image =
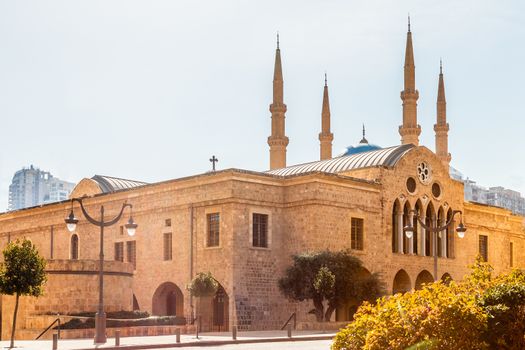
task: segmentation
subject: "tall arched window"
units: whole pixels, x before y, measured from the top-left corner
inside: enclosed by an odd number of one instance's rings
[[[403,224],[401,228],[400,229],[401,233],[400,234],[400,239],[402,247],[402,252],[405,254],[411,253],[410,248],[409,250],[411,239],[408,238],[404,232],[403,227],[407,226],[408,222],[410,218],[411,207],[407,200],[405,204],[403,212]]]
[[[403,213],[398,200],[396,200],[393,207],[392,218],[392,252],[395,253],[401,252],[400,247],[400,228],[402,232],[403,218]]]
[[[74,260],[78,260],[79,256],[79,241],[78,236],[77,234],[73,234],[71,237],[70,246],[70,259]]]
[[[447,235],[447,231],[446,229],[441,231],[438,233],[437,242],[438,246],[437,247],[438,256],[441,257],[447,257],[447,251],[448,247],[447,243],[448,239]],[[438,211],[437,220],[437,221],[436,225],[440,227],[444,226],[446,223],[446,216],[443,207],[440,207]]]
[[[414,229],[413,242],[413,253],[417,255],[418,254],[423,255],[423,249],[421,249],[420,245],[424,242],[423,235],[424,231],[422,227],[420,226],[416,215],[413,215],[413,225]],[[423,213],[422,208],[423,208],[422,204],[420,200],[418,200],[415,206],[416,213],[421,216]]]
[[[434,254],[434,249],[437,247],[434,247],[434,243],[432,240],[433,233],[429,232],[430,231],[425,231],[425,255],[428,256],[433,256]],[[432,203],[430,202],[427,207],[426,216],[426,226],[431,227],[435,227],[436,215]]]
[[[455,222],[453,219],[451,223],[447,228],[446,232],[447,238],[447,257],[450,258],[454,258],[455,256],[455,250],[454,243],[455,237],[454,232]],[[451,219],[452,215],[452,209],[449,208],[446,218],[447,222]]]

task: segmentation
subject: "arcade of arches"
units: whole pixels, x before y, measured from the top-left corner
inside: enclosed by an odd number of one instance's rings
[[[423,285],[425,284],[434,282],[434,278],[430,272],[426,270],[422,270],[416,277],[414,286],[412,288],[412,283],[410,278],[407,272],[403,269],[401,269],[395,275],[393,283],[392,294],[403,293],[411,291],[413,289],[418,290],[422,289]],[[451,275],[447,271],[441,276],[441,280],[445,283],[449,283],[452,279]]]
[[[408,200],[402,205],[399,200],[395,200],[392,212],[392,252],[402,254],[409,254],[425,256],[431,256],[434,249],[433,245],[432,234],[423,228],[419,223],[415,215],[410,212],[414,208],[426,226],[435,227],[444,226],[450,219],[453,212],[452,208],[445,209],[443,205],[436,210],[431,200],[425,207],[422,200],[419,198],[413,208]],[[455,224],[453,220],[448,228],[438,233],[437,240],[437,256],[445,258],[454,258],[454,230]],[[403,229],[409,222],[410,219],[414,228],[414,234],[409,239],[404,233]]]

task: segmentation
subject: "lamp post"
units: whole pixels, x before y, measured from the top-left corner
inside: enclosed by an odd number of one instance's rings
[[[106,315],[104,311],[103,288],[104,255],[103,248],[104,227],[112,226],[120,220],[126,207],[130,207],[130,216],[128,221],[125,225],[129,236],[134,236],[137,226],[132,217],[132,205],[127,203],[123,203],[119,214],[107,221],[104,221],[104,206],[101,206],[100,211],[100,220],[97,220],[88,214],[84,207],[82,198],[73,198],[71,201],[71,210],[69,215],[65,220],[67,227],[70,232],[74,232],[79,220],[74,216],[73,207],[73,202],[78,202],[82,212],[88,221],[92,224],[100,228],[100,242],[99,265],[99,300],[97,312],[95,318],[95,333],[94,344],[102,344],[106,343]]]
[[[459,238],[463,238],[466,232],[466,228],[463,223],[462,218],[462,211],[458,210],[453,210],[449,220],[443,226],[439,226],[435,225],[427,226],[423,220],[420,217],[417,210],[409,210],[409,217],[407,225],[403,229],[405,233],[406,237],[410,239],[413,235],[414,231],[413,220],[413,216],[414,214],[421,227],[433,234],[433,247],[434,269],[434,280],[437,281],[438,280],[437,271],[438,258],[437,253],[437,234],[442,231],[446,229],[451,225],[455,215],[459,213],[461,218],[460,223],[456,229],[457,234]]]

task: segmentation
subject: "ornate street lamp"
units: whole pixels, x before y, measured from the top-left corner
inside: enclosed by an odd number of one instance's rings
[[[412,238],[414,232],[413,219],[414,214],[416,218],[421,227],[433,234],[433,246],[434,268],[434,280],[437,281],[438,280],[437,271],[438,255],[437,257],[437,233],[441,232],[445,230],[451,226],[453,220],[455,215],[459,213],[460,215],[460,224],[457,226],[456,231],[459,238],[464,238],[466,230],[467,230],[463,223],[462,216],[462,211],[458,210],[454,210],[448,221],[442,226],[436,227],[431,226],[427,226],[418,214],[417,210],[410,210],[409,213],[408,223],[403,229],[407,238]]]
[[[117,223],[121,218],[126,207],[130,207],[130,217],[125,227],[129,236],[135,236],[137,226],[132,217],[132,205],[127,203],[123,203],[120,213],[113,218],[107,221],[104,221],[104,206],[101,206],[100,211],[100,220],[95,219],[89,215],[84,207],[82,198],[73,198],[71,201],[71,210],[69,215],[65,220],[67,228],[70,232],[74,232],[79,221],[74,215],[73,206],[73,202],[79,202],[83,214],[90,223],[96,226],[100,227],[100,242],[99,265],[99,300],[98,309],[95,318],[95,333],[94,344],[102,344],[106,343],[106,315],[104,311],[103,288],[104,255],[103,248],[104,227],[108,227]]]

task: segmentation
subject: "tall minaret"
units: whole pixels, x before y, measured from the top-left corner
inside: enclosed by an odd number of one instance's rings
[[[322,129],[319,135],[320,145],[320,160],[331,159],[332,157],[332,142],[334,137],[330,130],[330,111],[328,90],[327,81],[327,76],[325,72],[325,82],[323,95],[322,114]]]
[[[446,167],[448,167],[451,159],[451,155],[448,151],[448,137],[449,125],[446,119],[446,103],[444,83],[442,68],[442,63],[440,60],[440,70],[438,87],[437,106],[437,121],[434,126],[435,136],[435,146],[436,154],[440,159]]]
[[[280,168],[286,167],[286,148],[290,140],[285,135],[285,113],[287,108],[283,101],[283,81],[279,42],[279,36],[277,33],[277,46],[275,60],[273,87],[273,103],[271,104],[269,109],[272,115],[271,131],[271,135],[268,139],[268,144],[270,147],[270,170]]]
[[[410,16],[408,19],[408,27],[406,47],[404,71],[404,89],[401,93],[401,98],[403,102],[403,124],[399,128],[399,132],[401,136],[401,140],[402,144],[410,144],[418,145],[419,141],[418,138],[421,132],[421,128],[417,121],[417,102],[419,94],[415,87],[415,70],[413,49],[412,42],[412,36],[410,28]]]

